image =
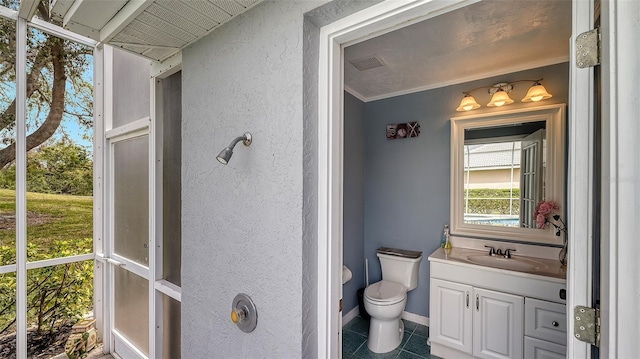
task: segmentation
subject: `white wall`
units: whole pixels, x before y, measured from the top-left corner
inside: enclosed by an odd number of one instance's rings
[[[183,51],[182,232],[183,238],[182,267],[182,358],[291,357],[313,357],[317,351],[316,334],[316,296],[317,221],[315,192],[317,144],[316,134],[317,43],[318,27],[378,1],[336,1],[303,15],[327,1],[265,1]],[[249,335],[239,330],[229,319],[232,300],[240,291],[251,295],[258,309],[258,327]],[[215,161],[216,154],[234,138],[249,130],[255,138],[251,147],[237,146],[233,157],[226,167]]]

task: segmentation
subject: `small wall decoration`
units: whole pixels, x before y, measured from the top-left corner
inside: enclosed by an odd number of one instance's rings
[[[418,137],[420,133],[420,126],[418,122],[408,122],[410,123],[395,124],[391,124],[387,125],[386,131],[386,135],[388,140],[394,139],[398,139],[414,137]]]

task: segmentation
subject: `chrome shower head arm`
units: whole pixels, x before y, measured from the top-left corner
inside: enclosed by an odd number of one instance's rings
[[[243,136],[235,137],[227,148],[232,149],[236,146],[238,142],[242,141],[245,146],[249,146],[250,145],[252,141],[252,137],[250,133],[246,132]]]

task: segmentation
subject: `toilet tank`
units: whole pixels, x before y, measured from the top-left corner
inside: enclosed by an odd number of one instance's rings
[[[412,290],[416,288],[418,283],[418,276],[420,263],[422,259],[422,255],[416,258],[410,258],[389,254],[377,253],[381,264],[382,275],[382,279],[386,281],[390,281],[402,284],[409,290]]]

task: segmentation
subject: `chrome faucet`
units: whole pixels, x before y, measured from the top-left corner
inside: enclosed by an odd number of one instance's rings
[[[496,255],[496,251],[494,247],[485,245],[484,247],[489,248],[490,248],[489,253],[490,256],[494,256]]]
[[[514,249],[506,249],[504,253],[504,258],[508,258],[507,259],[511,258],[511,252],[516,252],[516,250]]]

